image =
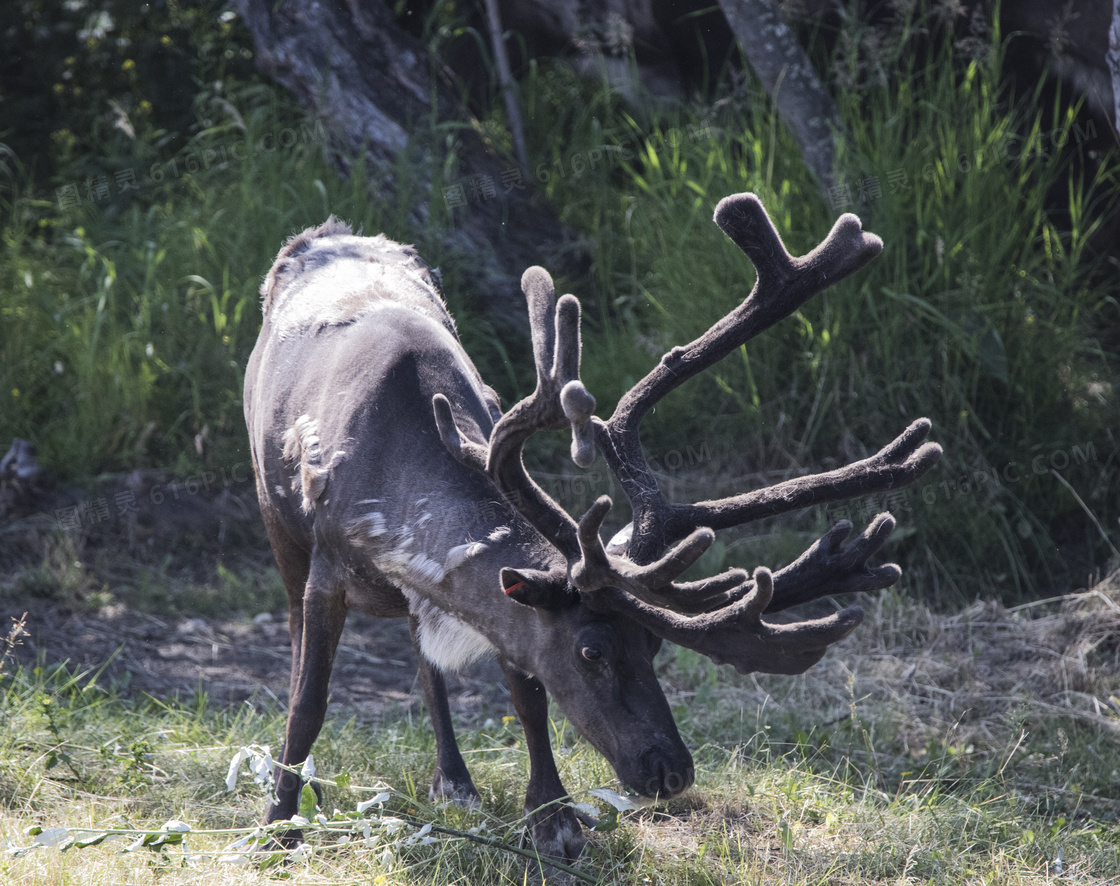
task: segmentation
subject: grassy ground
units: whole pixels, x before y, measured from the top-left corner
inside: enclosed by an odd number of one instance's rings
[[[609,794],[592,795],[590,789],[615,787],[608,765],[556,714],[553,735],[565,784],[605,822],[573,877],[603,883],[1108,883],[1120,879],[1120,585],[1115,577],[1088,593],[1012,610],[984,602],[946,617],[888,593],[872,606],[867,623],[808,674],[797,678],[736,677],[683,650],[667,657],[659,668],[678,722],[698,761],[697,787],[672,803],[622,813],[615,828]],[[459,736],[484,800],[478,812],[430,805],[425,796],[435,745],[426,723],[402,710],[371,722],[360,709],[334,710],[315,750],[316,774],[327,781],[321,824],[308,828],[308,847],[276,867],[237,842],[252,835],[266,801],[245,760],[229,791],[229,765],[240,748],[275,744],[283,713],[265,699],[222,710],[201,697],[173,702],[119,696],[92,673],[75,674],[56,664],[21,670],[8,661],[0,685],[0,878],[14,884],[256,883],[282,877],[305,883],[521,883],[536,876],[533,863],[517,852],[527,761],[518,724],[500,712]],[[99,846],[78,845],[111,833]]]

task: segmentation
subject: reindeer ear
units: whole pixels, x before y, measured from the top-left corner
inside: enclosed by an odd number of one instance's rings
[[[538,608],[553,609],[561,608],[571,604],[578,593],[568,586],[566,576],[538,570],[503,567],[500,572],[500,581],[504,594],[520,604]]]

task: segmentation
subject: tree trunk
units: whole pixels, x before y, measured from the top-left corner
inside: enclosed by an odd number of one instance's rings
[[[1113,127],[1120,140],[1120,0],[1113,0],[1113,7],[1111,24],[1109,32],[1109,48],[1105,58],[1111,76],[1113,104]]]
[[[440,224],[437,235],[442,244],[464,259],[457,273],[466,268],[468,288],[485,299],[484,308],[490,314],[520,327],[527,321],[519,283],[524,267],[556,259],[567,237],[547,202],[533,190],[530,170],[522,170],[515,161],[488,152],[469,127],[448,128],[437,137],[428,136],[437,124],[468,119],[450,86],[432,77],[433,66],[427,47],[399,26],[383,0],[347,0],[338,3],[313,0],[234,0],[252,34],[259,69],[295,94],[302,104],[321,119],[330,134],[336,162],[346,171],[347,160],[364,152],[375,197],[387,198],[401,190],[395,179],[399,161],[409,149],[455,152],[459,170],[443,183],[409,181],[407,185],[415,194],[411,218],[418,231],[449,215],[452,221]],[[443,140],[449,132],[455,136],[453,148]],[[437,155],[429,166],[436,169],[443,157]]]
[[[828,189],[834,186],[835,140],[845,129],[834,102],[817,76],[807,55],[798,42],[795,34],[783,18],[778,0],[719,0],[719,4],[738,43],[751,67],[762,82],[783,121],[795,138],[807,165],[824,188]]]

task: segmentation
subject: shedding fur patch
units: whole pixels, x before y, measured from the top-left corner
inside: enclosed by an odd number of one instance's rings
[[[411,586],[427,587],[438,584],[444,579],[445,573],[443,566],[422,552],[414,552],[408,549],[413,539],[409,537],[392,549],[379,556],[376,560],[377,567],[406,587]]]
[[[265,315],[270,311],[275,291],[302,270],[301,258],[308,252],[316,240],[335,237],[352,236],[354,232],[350,225],[331,215],[321,226],[307,229],[300,233],[289,238],[281,250],[261,287],[262,309]]]
[[[511,535],[511,528],[504,526],[494,529],[487,538],[488,541],[495,544],[503,541]]]
[[[261,288],[263,313],[281,338],[303,331],[350,324],[380,304],[390,303],[415,310],[439,322],[454,336],[454,325],[441,297],[439,273],[424,262],[413,247],[397,243],[381,235],[374,237],[355,236],[348,225],[332,217],[321,226],[307,230],[290,239],[279,253]]]
[[[420,649],[425,658],[443,671],[458,671],[480,658],[495,653],[494,648],[482,633],[429,601],[426,596],[446,579],[448,573],[487,550],[491,541],[500,540],[509,534],[507,526],[492,532],[486,541],[470,541],[454,546],[441,555],[443,548],[430,537],[436,514],[426,508],[429,500],[422,498],[410,504],[411,514],[406,523],[390,528],[384,511],[371,509],[385,506],[380,499],[369,499],[359,502],[360,515],[352,519],[346,533],[357,544],[363,546],[378,570],[403,593],[409,603],[409,610],[417,619]]]
[[[455,672],[463,669],[472,663],[496,652],[494,646],[480,633],[460,620],[438,608],[414,592],[405,589],[404,593],[409,602],[410,611],[418,620],[418,637],[421,651],[425,658],[444,672]]]
[[[472,542],[459,545],[452,548],[447,552],[444,563],[443,568],[445,572],[449,572],[460,566],[469,559],[481,553],[487,549],[487,545],[480,542]]]
[[[359,536],[369,538],[376,538],[386,534],[388,530],[384,515],[379,512],[372,512],[357,519],[349,529],[349,533],[352,537]]]
[[[446,570],[439,560],[416,548],[417,536],[416,530],[428,521],[422,519],[417,527],[405,524],[395,530],[389,530],[385,516],[379,511],[372,511],[354,519],[346,533],[356,542],[373,541],[374,562],[378,569],[402,588],[429,588],[443,581]],[[368,500],[360,504],[375,504],[378,500]]]
[[[292,480],[292,491],[301,495],[301,507],[304,513],[311,513],[315,502],[325,490],[331,471],[346,456],[344,451],[335,452],[328,463],[324,464],[317,421],[305,414],[297,418],[293,427],[287,430],[283,437],[283,458],[290,463],[298,463],[299,467]]]
[[[425,585],[434,585],[440,583],[445,575],[445,570],[439,563],[422,553],[412,555],[407,561],[405,568],[406,573],[409,579],[418,584]]]

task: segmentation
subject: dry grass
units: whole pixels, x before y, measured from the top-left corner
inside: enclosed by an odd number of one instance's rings
[[[904,727],[908,751],[923,747],[930,737],[953,730],[960,741],[979,741],[986,745],[1004,741],[1015,726],[1009,714],[1026,706],[1039,713],[1081,721],[1110,735],[1120,736],[1120,573],[1115,573],[1093,589],[1034,603],[1008,608],[997,601],[978,601],[958,614],[944,615],[889,591],[870,603],[865,623],[806,675],[793,679],[755,675],[739,678],[720,671],[720,696],[744,709],[759,709],[762,720],[782,713],[809,722],[803,712],[815,710],[817,723],[835,722],[839,716],[874,714],[878,720],[888,713]],[[688,658],[681,672],[670,670],[670,678],[695,679],[696,659]]]

